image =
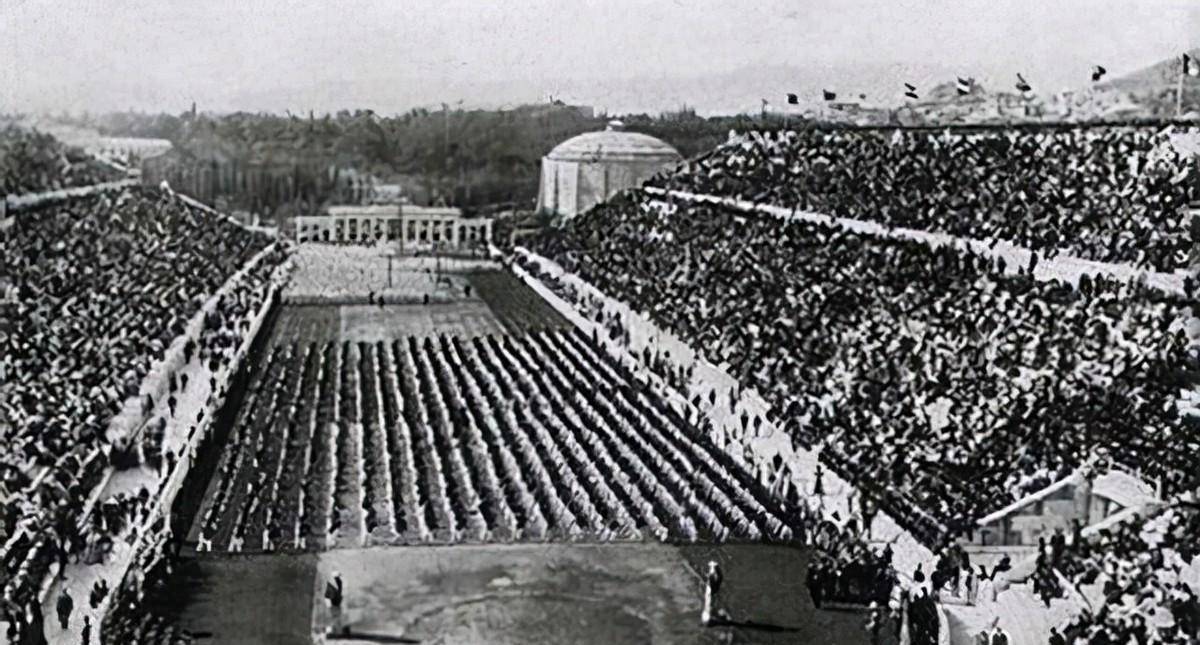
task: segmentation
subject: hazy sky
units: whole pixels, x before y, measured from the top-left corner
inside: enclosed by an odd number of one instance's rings
[[[1116,75],[1200,45],[1200,0],[568,0],[318,0],[0,0],[0,110],[103,110],[131,108],[180,112],[196,100],[203,110],[370,108],[390,113],[442,100],[481,104],[518,99],[534,100],[566,81],[627,79],[715,74],[752,66],[782,65],[801,67],[839,62],[934,64],[963,72],[1021,70],[1036,86],[1057,88],[1082,82],[1086,67],[1098,61]]]

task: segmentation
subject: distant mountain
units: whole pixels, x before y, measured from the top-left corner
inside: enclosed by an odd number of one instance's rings
[[[200,106],[206,110],[224,111],[234,108],[244,110],[335,112],[343,108],[370,109],[381,115],[397,114],[420,107],[438,110],[443,101],[457,107],[494,109],[544,101],[548,94],[574,105],[589,105],[611,115],[674,112],[685,106],[704,116],[759,112],[764,98],[772,112],[803,114],[823,111],[822,89],[837,93],[837,100],[885,109],[911,104],[904,96],[906,82],[916,85],[920,103],[968,104],[982,96],[1015,95],[1016,69],[1010,65],[968,66],[927,62],[904,64],[868,60],[754,65],[708,74],[554,79],[531,77],[496,79],[444,78],[435,82],[409,71],[390,68],[364,70],[349,79],[294,86],[234,86],[219,100]],[[1092,85],[1084,67],[1073,85],[1064,85],[1060,80],[1026,75],[1035,93],[1044,98],[1073,86],[1078,92],[1156,95],[1173,91],[1178,57]],[[960,100],[954,86],[958,76],[976,78],[976,91]],[[1148,109],[1157,113],[1173,107],[1173,101],[1159,96]],[[799,105],[787,104],[788,93],[797,94]],[[181,110],[191,102],[180,101]],[[1200,59],[1200,48],[1192,52]]]
[[[907,65],[880,63],[840,63],[831,65],[814,64],[810,66],[772,65],[746,67],[725,73],[694,77],[646,78],[569,84],[564,86],[565,94],[614,112],[650,112],[675,109],[683,105],[694,107],[700,114],[726,114],[759,111],[762,99],[768,100],[771,109],[779,111],[803,111],[823,104],[823,90],[835,92],[839,101],[852,101],[883,105],[898,105],[903,102],[904,82],[928,88],[941,79],[954,78],[955,69],[936,65]],[[800,104],[795,106],[787,105],[787,93],[797,94]]]
[[[699,79],[671,79],[665,82],[646,82],[653,89],[641,89],[636,94],[654,96],[660,91],[673,97],[670,107],[686,103],[702,114],[722,114],[759,111],[761,98],[767,98],[773,111],[801,113],[819,111],[823,103],[822,90],[835,91],[838,101],[853,102],[876,108],[900,107],[911,103],[904,95],[906,82],[916,85],[920,103],[951,101],[964,103],[977,100],[981,93],[994,97],[995,93],[985,88],[1004,87],[1007,70],[975,69],[969,70],[938,64],[845,63],[827,66],[770,66],[746,68],[725,74]],[[957,77],[969,74],[976,79],[975,91],[961,102],[954,87]],[[787,105],[786,96],[788,92],[798,94],[800,105]],[[604,105],[604,100],[596,100],[595,105]]]
[[[1177,100],[1183,116],[1200,109],[1200,77],[1190,76],[1183,77],[1180,85],[1182,65],[1182,55],[1163,60],[1130,73],[1096,84],[1091,90],[1097,104],[1107,103],[1103,116],[1112,118],[1133,116],[1146,117],[1173,117],[1177,115]],[[1187,53],[1194,58],[1200,58],[1200,47]]]
[[[283,88],[251,87],[237,92],[227,102],[247,110],[315,109],[319,113],[349,105],[372,109],[381,114],[394,114],[418,107],[438,108],[442,100],[453,104],[462,99],[464,107],[503,108],[542,100],[549,93],[570,104],[591,105],[610,114],[653,114],[676,111],[685,105],[703,116],[759,112],[763,98],[772,110],[801,112],[816,109],[823,103],[822,90],[834,91],[840,100],[895,107],[904,104],[904,82],[913,83],[924,98],[926,92],[969,72],[982,82],[999,86],[997,70],[966,70],[946,65],[921,63],[843,62],[824,64],[815,62],[809,65],[755,65],[724,72],[701,75],[647,76],[624,78],[583,78],[554,81],[531,79],[499,80],[481,82],[447,79],[435,85],[415,78],[393,78],[388,71],[375,71],[350,81]],[[787,105],[786,94],[795,92],[801,100],[798,106]]]
[[[958,102],[967,103],[990,99],[995,93],[991,92],[988,88],[977,80],[972,84],[970,93],[961,96],[958,92],[957,78],[936,85],[922,95],[924,101],[932,103],[954,103]]]
[[[1115,90],[1136,93],[1150,93],[1164,89],[1174,90],[1180,77],[1182,62],[1182,55],[1163,60],[1138,70],[1097,84],[1098,88]],[[1193,86],[1200,87],[1200,77],[1188,77],[1184,79],[1185,86]],[[1200,60],[1200,47],[1187,52],[1190,57]]]

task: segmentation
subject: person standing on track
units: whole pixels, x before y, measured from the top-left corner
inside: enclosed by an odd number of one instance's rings
[[[73,599],[67,591],[64,589],[57,600],[56,607],[57,615],[61,629],[66,630],[69,626],[69,621],[70,615],[73,609]]]
[[[339,572],[334,571],[331,580],[327,581],[324,596],[330,607],[331,623],[330,622],[329,634],[345,634],[349,633],[349,627],[343,625],[342,605],[344,588],[342,579]]]
[[[719,564],[714,560],[710,560],[707,565],[706,583],[703,602],[703,606],[701,618],[702,623],[705,627],[713,624],[714,615],[714,605],[723,580],[723,576]]]

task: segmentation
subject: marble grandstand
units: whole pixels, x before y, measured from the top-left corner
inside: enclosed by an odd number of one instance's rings
[[[0,275],[18,271],[29,311],[5,340],[22,368],[38,368],[52,379],[22,379],[14,406],[18,442],[0,448],[8,498],[3,507],[5,613],[22,634],[44,617],[49,642],[80,642],[81,614],[105,628],[104,643],[239,642],[320,642],[339,624],[395,640],[438,637],[425,612],[485,604],[498,595],[535,597],[530,571],[561,582],[563,553],[594,554],[577,596],[608,595],[607,614],[634,615],[660,579],[674,617],[663,643],[815,641],[841,617],[854,628],[828,642],[971,644],[980,629],[1005,631],[1013,645],[1042,645],[1051,626],[1082,645],[1097,634],[1128,634],[1144,605],[1158,609],[1147,642],[1185,644],[1199,633],[1195,544],[1200,425],[1195,423],[1198,347],[1192,231],[1179,215],[1198,196],[1196,162],[1163,152],[1162,132],[985,133],[962,140],[935,133],[750,133],[613,200],[611,193],[679,156],[659,141],[614,129],[570,140],[545,157],[542,204],[566,223],[483,258],[406,257],[397,272],[380,244],[477,248],[492,242],[491,222],[446,209],[402,205],[333,207],[323,216],[297,219],[297,244],[263,235],[165,188],[108,186],[80,196],[61,189],[91,176],[38,178],[54,200],[22,200],[10,257],[0,257]],[[745,623],[700,627],[697,577],[710,559],[729,565],[720,607]],[[421,612],[398,607],[396,583],[460,558],[464,572],[448,589],[422,589]],[[347,572],[345,617],[332,613],[319,592],[339,571]],[[556,566],[491,567],[504,555],[544,548]],[[529,611],[600,611],[591,599]],[[654,575],[640,577],[621,555],[657,562]],[[805,553],[802,559],[754,555],[777,546]],[[604,632],[574,631],[568,641],[601,643]],[[132,238],[141,264],[117,262]],[[438,613],[437,624],[465,623],[465,613]],[[62,619],[62,595],[75,598],[75,618]],[[399,546],[394,559],[363,547]],[[989,184],[977,173],[1004,166]],[[503,626],[511,638],[531,623]],[[64,310],[77,326],[54,324]]]

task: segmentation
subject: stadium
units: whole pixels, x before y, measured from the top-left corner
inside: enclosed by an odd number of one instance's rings
[[[1197,644],[1200,632],[1200,123],[1181,108],[1200,91],[1200,63],[1186,54],[1162,68],[1175,88],[1175,114],[1132,119],[1046,118],[1023,98],[1021,120],[943,123],[849,122],[825,104],[821,112],[714,117],[611,118],[559,102],[519,109],[315,117],[198,113],[56,124],[0,113],[0,476],[1,644],[629,643],[822,643],[876,645]],[[522,154],[503,152],[518,200],[477,156],[463,132],[495,127],[479,151],[533,123]],[[367,151],[422,140],[439,156],[421,181],[398,160],[389,175],[354,142],[372,132]],[[992,103],[960,78],[955,110]],[[1129,92],[1137,74],[1112,81],[1113,92]]]

